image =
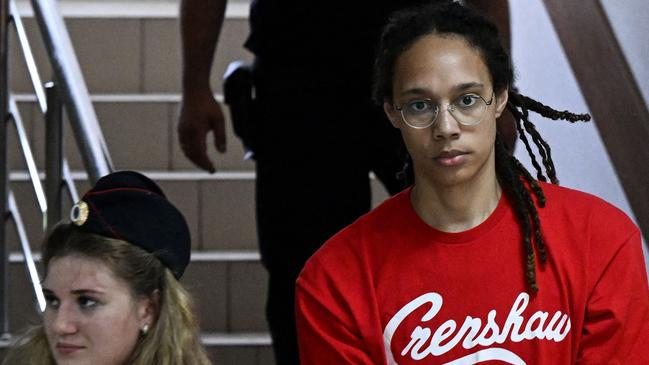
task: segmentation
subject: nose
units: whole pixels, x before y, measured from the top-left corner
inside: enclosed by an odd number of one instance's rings
[[[60,336],[73,334],[77,332],[78,326],[77,320],[77,316],[72,309],[61,306],[54,312],[50,314],[51,318],[50,320],[53,332]]]
[[[461,129],[458,121],[457,121],[452,113],[452,106],[444,106],[440,108],[440,110],[437,119],[433,125],[434,136],[436,140],[451,139],[456,139],[460,137]]]

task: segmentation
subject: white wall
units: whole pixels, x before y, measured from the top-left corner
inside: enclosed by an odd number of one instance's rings
[[[613,29],[631,68],[634,74],[636,80],[647,104],[649,104],[649,62],[646,61],[649,56],[649,1],[645,0],[625,0],[622,2],[618,0],[600,0],[601,4],[608,15]]]
[[[557,109],[567,109],[579,113],[589,111],[553,27],[542,0],[510,0],[513,59],[517,77],[517,85],[521,92]],[[562,185],[591,193],[601,197],[622,209],[635,219],[602,141],[595,126],[596,121],[588,123],[571,124],[561,121],[553,121],[534,115],[532,120],[552,148],[552,154],[560,181]],[[613,27],[624,31],[617,37],[625,42],[625,50],[632,49],[633,70],[636,76],[643,75],[645,97],[649,96],[649,74],[646,59],[649,49],[647,38],[649,31],[649,25],[646,21],[649,13],[649,2],[642,0],[628,1],[646,9],[641,16],[639,11],[627,9],[623,12],[616,8],[614,19],[622,21],[631,13],[635,14],[634,20],[623,26]],[[520,142],[515,154],[530,170],[534,171],[522,143]],[[649,268],[649,254],[645,251],[645,262]]]

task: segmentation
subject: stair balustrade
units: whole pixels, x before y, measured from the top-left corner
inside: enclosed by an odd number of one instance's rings
[[[27,168],[33,191],[36,196],[42,218],[43,233],[53,224],[60,220],[63,201],[63,191],[67,191],[69,199],[74,203],[79,199],[67,161],[63,155],[63,107],[66,112],[90,183],[94,184],[100,177],[113,171],[113,165],[73,48],[61,15],[54,0],[31,0],[31,7],[53,71],[54,80],[43,85],[15,0],[0,0],[0,114],[4,122],[0,132],[0,205],[3,219],[0,225],[0,341],[6,341],[10,338],[8,309],[9,297],[9,252],[7,242],[7,222],[11,220],[18,235],[26,268],[40,312],[44,310],[45,304],[36,267],[21,215],[13,192],[9,185],[10,169],[8,155],[9,128],[13,125],[23,158]],[[39,173],[16,102],[10,88],[9,78],[11,74],[8,55],[10,50],[9,37],[11,26],[15,30],[29,73],[40,110],[44,114],[46,123],[45,174]],[[45,178],[45,189],[40,181]]]

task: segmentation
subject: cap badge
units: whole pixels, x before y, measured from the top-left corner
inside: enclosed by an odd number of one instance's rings
[[[78,226],[82,225],[87,221],[89,213],[89,208],[86,202],[80,201],[72,207],[70,214],[70,218],[73,223]]]

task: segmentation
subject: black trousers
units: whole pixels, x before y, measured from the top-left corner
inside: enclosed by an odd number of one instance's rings
[[[391,126],[381,110],[370,101],[368,85],[347,80],[314,82],[307,77],[283,77],[277,72],[265,72],[257,68],[255,72],[256,94],[250,140],[246,142],[254,149],[256,162],[256,212],[259,244],[263,263],[269,274],[269,287],[266,312],[278,365],[299,364],[294,303],[295,282],[306,261],[326,240],[370,209],[371,195],[368,173],[373,170],[392,194],[402,189],[403,183],[395,179],[404,162],[399,155],[402,142],[398,131]]]

